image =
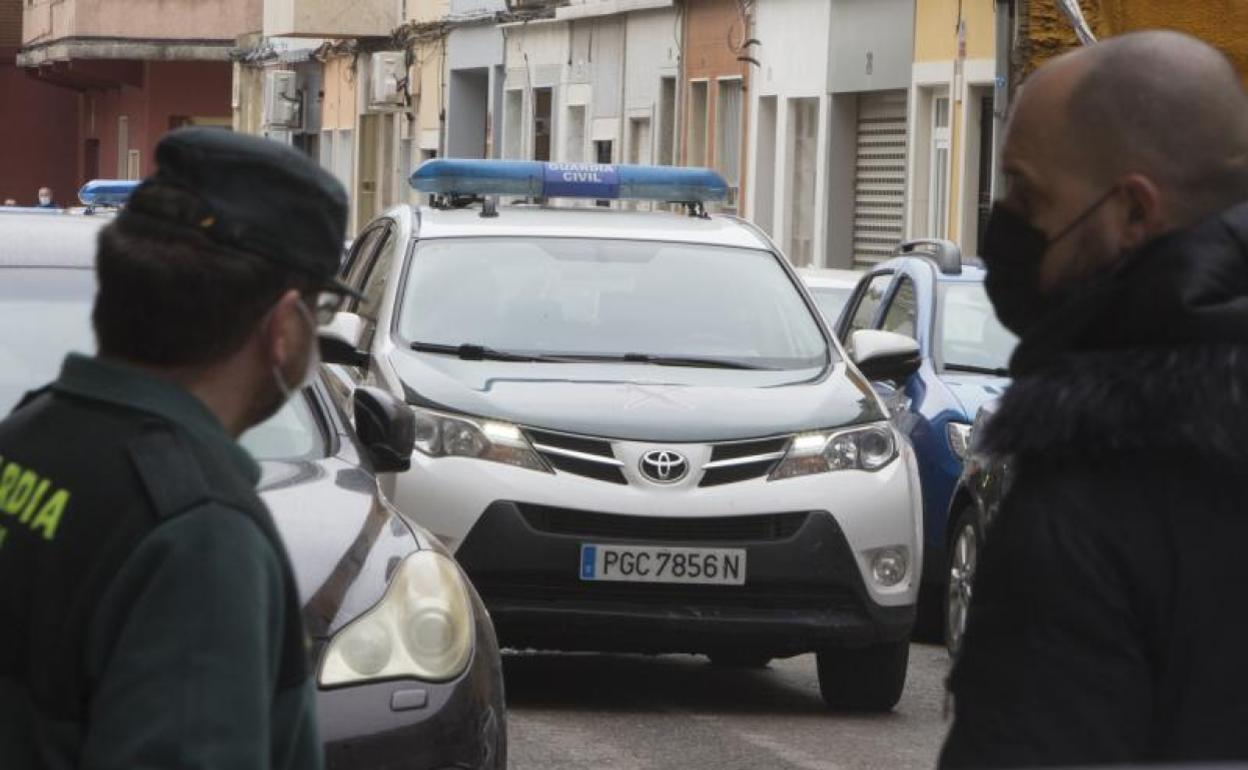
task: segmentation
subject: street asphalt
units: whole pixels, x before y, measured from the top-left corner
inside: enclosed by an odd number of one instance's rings
[[[767,669],[735,670],[712,667],[704,657],[510,653],[504,657],[509,707],[510,767],[516,770],[819,770],[932,768],[948,726],[943,713],[948,656],[942,646],[912,645],[906,689],[894,713],[868,716],[827,711],[819,695],[814,655],[771,662]]]

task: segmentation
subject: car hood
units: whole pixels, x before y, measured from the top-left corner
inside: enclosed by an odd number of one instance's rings
[[[973,421],[981,407],[985,404],[1001,397],[1011,381],[1009,378],[969,373],[945,373],[940,376],[951,394],[958,400],[968,420]]]
[[[394,510],[380,501],[373,475],[353,464],[334,457],[310,461],[263,461],[260,491],[286,547],[294,571],[309,635],[323,640],[376,603],[383,596],[394,568],[408,555],[420,549],[420,540]]]
[[[460,360],[454,357],[403,351],[393,361],[410,403],[520,424],[530,427],[623,440],[681,443],[737,440],[884,419],[878,400],[867,382],[842,362],[827,368],[796,371],[753,371],[611,363],[533,363]]]

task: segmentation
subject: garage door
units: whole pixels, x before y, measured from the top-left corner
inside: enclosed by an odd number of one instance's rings
[[[854,198],[853,248],[856,266],[862,267],[887,259],[902,239],[904,230],[906,176],[907,98],[906,90],[864,93],[859,96],[859,108]]]

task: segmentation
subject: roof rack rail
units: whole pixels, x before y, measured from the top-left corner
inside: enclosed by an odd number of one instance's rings
[[[962,271],[963,260],[961,250],[957,244],[949,240],[943,239],[917,239],[903,242],[896,248],[895,255],[902,256],[919,256],[926,257],[933,261],[944,275],[960,275]]]

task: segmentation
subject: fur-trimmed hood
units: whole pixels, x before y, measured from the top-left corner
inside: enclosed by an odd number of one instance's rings
[[[1190,229],[1166,235],[1127,258],[1115,272],[1076,297],[1033,328],[1021,342],[1010,364],[1015,380],[980,439],[982,449],[992,454],[1050,454],[1071,458],[1099,458],[1142,451],[1180,453],[1185,460],[1196,457],[1212,461],[1248,462],[1248,206],[1245,202]]]

